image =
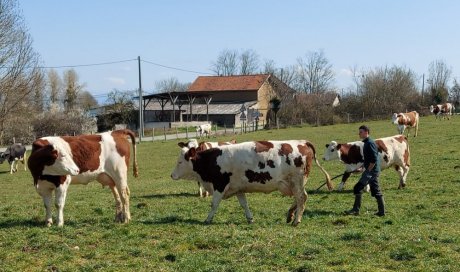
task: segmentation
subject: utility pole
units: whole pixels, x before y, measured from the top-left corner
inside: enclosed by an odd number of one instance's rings
[[[141,73],[141,69],[140,56],[138,56],[138,63],[139,83],[139,95],[138,93],[139,99],[139,134],[138,132],[139,138],[139,142],[143,142],[142,141],[144,130],[143,110],[143,97],[142,92]]]

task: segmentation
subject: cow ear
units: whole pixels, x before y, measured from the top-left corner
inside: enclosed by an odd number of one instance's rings
[[[51,154],[52,158],[57,159],[58,157],[58,151],[55,149],[54,148],[51,152]]]
[[[328,148],[329,146],[329,144],[326,144],[325,147]]]
[[[236,140],[234,139],[233,139],[229,142],[232,144],[236,144]]]
[[[337,149],[338,151],[341,147],[341,144],[337,144]]]
[[[187,144],[183,142],[179,142],[178,145],[179,147],[183,148],[187,146]]]
[[[188,154],[190,158],[194,159],[196,156],[197,151],[195,147],[193,147],[189,149]]]

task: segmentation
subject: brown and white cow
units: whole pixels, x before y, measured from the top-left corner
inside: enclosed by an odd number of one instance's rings
[[[415,111],[411,111],[413,112],[403,113],[394,113],[392,117],[392,123],[398,126],[398,133],[400,134],[404,134],[404,131],[407,127],[407,137],[409,136],[410,130],[411,128],[415,128],[415,133],[414,137],[418,136],[419,118],[419,114]]]
[[[46,225],[52,226],[51,204],[53,191],[55,191],[55,204],[58,210],[57,225],[62,227],[64,223],[63,212],[67,190],[69,184],[87,184],[91,181],[96,180],[104,186],[109,186],[114,196],[116,204],[115,222],[127,223],[130,219],[129,200],[128,173],[130,154],[130,144],[126,137],[131,137],[133,152],[133,173],[136,178],[138,173],[136,157],[135,135],[132,131],[125,129],[111,132],[107,132],[96,135],[42,137],[34,141],[32,147],[32,153],[29,158],[28,165],[33,177],[36,190],[43,199],[46,210]]]
[[[179,143],[181,150],[176,166],[171,175],[172,179],[189,178],[201,179],[207,191],[213,191],[212,206],[205,223],[211,223],[221,200],[236,195],[245,212],[246,219],[250,224],[254,221],[246,200],[245,193],[252,192],[261,192],[268,193],[278,190],[284,195],[294,196],[295,200],[288,212],[287,223],[293,221],[293,225],[300,223],[304,211],[307,194],[304,188],[311,169],[313,159],[326,177],[328,188],[332,190],[332,184],[329,175],[319,164],[313,144],[305,140],[290,140],[286,141],[254,141],[216,147],[199,152],[195,147],[189,148],[186,143]]]
[[[406,180],[410,167],[410,157],[409,144],[406,137],[403,135],[395,135],[395,136],[376,139],[375,142],[378,148],[380,159],[380,166],[382,170],[392,167],[398,172],[400,177],[399,188],[404,188],[406,185]],[[342,190],[346,181],[352,173],[357,172],[362,167],[364,159],[363,154],[363,141],[358,141],[346,143],[339,143],[332,141],[328,144],[326,144],[326,148],[323,159],[327,161],[334,160],[339,160],[345,164],[345,171],[341,182],[338,187],[338,190]]]
[[[443,104],[439,104],[435,106],[431,105],[430,108],[430,112],[434,114],[435,114],[436,119],[440,119],[448,118],[446,119],[450,120],[450,117],[455,109],[455,107],[450,103],[445,103]]]

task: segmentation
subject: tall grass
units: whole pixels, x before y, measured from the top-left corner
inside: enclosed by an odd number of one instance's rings
[[[65,227],[44,227],[44,210],[41,198],[35,191],[30,173],[21,170],[13,175],[9,175],[7,163],[0,166],[0,271],[251,271],[460,271],[460,221],[459,216],[460,196],[460,119],[454,118],[450,121],[437,121],[431,116],[421,118],[419,137],[410,139],[412,164],[406,189],[398,190],[398,174],[391,168],[382,172],[381,182],[387,205],[387,216],[380,218],[373,215],[377,207],[375,200],[368,195],[364,196],[363,211],[360,216],[343,216],[342,212],[351,207],[353,199],[351,190],[358,177],[351,176],[344,192],[313,192],[325,180],[318,168],[314,167],[307,185],[309,196],[302,223],[297,227],[285,224],[285,214],[293,200],[278,193],[264,194],[248,194],[247,198],[255,220],[254,224],[248,225],[236,198],[223,201],[211,225],[202,224],[210,208],[210,199],[198,198],[196,182],[171,180],[169,176],[178,155],[177,141],[141,143],[138,147],[140,178],[130,178],[132,222],[123,226],[113,222],[115,209],[111,191],[95,182],[87,186],[70,186],[65,211]],[[237,141],[272,139],[309,139],[315,144],[318,155],[322,157],[324,145],[332,140],[344,142],[358,139],[357,131],[360,124],[343,124],[325,127],[302,127],[267,131],[235,136]],[[368,122],[373,138],[396,135],[396,127],[388,121]],[[343,166],[337,162],[321,162],[332,176],[343,172]],[[230,140],[226,137],[214,140]]]

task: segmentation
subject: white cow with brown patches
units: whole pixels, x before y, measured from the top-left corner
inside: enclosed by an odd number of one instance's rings
[[[232,139],[231,141],[225,142],[201,142],[197,144],[197,151],[202,151],[217,147],[224,145],[236,144],[236,140]],[[199,191],[199,196],[204,197],[206,197],[212,194],[212,191],[207,191],[204,187],[203,182],[201,179],[198,181]],[[191,148],[194,144],[189,145]]]
[[[87,184],[95,179],[104,186],[109,186],[114,196],[116,204],[115,222],[128,223],[131,217],[129,207],[128,167],[130,156],[130,144],[127,139],[127,135],[131,139],[133,151],[133,173],[136,178],[138,174],[136,155],[135,134],[131,131],[126,129],[94,135],[67,136],[57,137],[45,137],[35,140],[32,146],[32,153],[29,158],[28,165],[33,177],[36,190],[43,199],[46,210],[46,225],[51,226],[53,222],[51,211],[52,194],[55,190],[55,204],[58,210],[57,225],[62,227],[64,223],[63,212],[68,186],[72,184]]]
[[[181,150],[176,166],[171,175],[172,179],[188,178],[201,179],[207,191],[213,191],[212,207],[205,222],[211,223],[221,200],[236,195],[245,212],[246,218],[249,223],[253,223],[253,218],[246,201],[245,193],[252,192],[261,192],[268,193],[278,190],[284,195],[294,196],[295,200],[288,211],[287,222],[296,225],[301,222],[307,198],[307,194],[304,188],[314,160],[326,177],[328,188],[332,189],[329,175],[320,165],[317,159],[314,146],[306,140],[290,140],[286,141],[255,141],[229,145],[224,145],[201,151],[194,147],[189,147],[188,143],[179,143]]]
[[[395,136],[376,139],[375,142],[378,148],[380,161],[381,170],[393,167],[398,172],[400,179],[398,189],[406,187],[406,181],[410,166],[410,157],[409,144],[406,137],[403,135],[395,135]],[[342,190],[346,182],[350,175],[358,170],[362,167],[364,161],[363,150],[364,143],[362,141],[358,141],[346,143],[337,143],[336,141],[332,141],[328,144],[326,144],[326,148],[324,152],[323,160],[329,161],[334,160],[338,160],[345,164],[345,170],[341,182],[338,187],[338,190]]]
[[[396,125],[397,125],[399,134],[404,134],[405,129],[407,128],[407,137],[409,136],[410,130],[411,128],[415,128],[415,133],[414,137],[418,136],[419,118],[419,114],[415,111],[411,111],[413,112],[403,113],[394,113],[392,117],[392,123]]]
[[[447,118],[449,121],[451,116],[455,109],[455,108],[452,103],[443,103],[445,104],[440,104],[433,106],[432,104],[430,107],[430,112],[434,114],[436,119],[443,119]]]

